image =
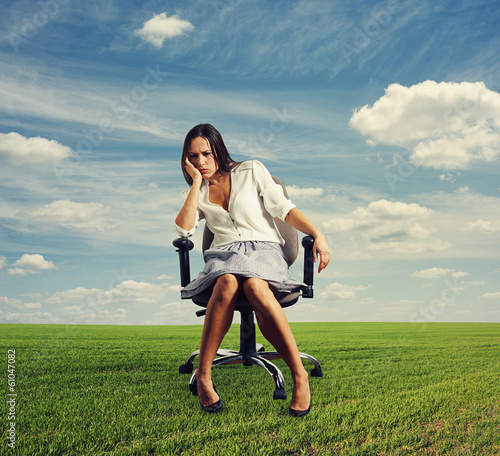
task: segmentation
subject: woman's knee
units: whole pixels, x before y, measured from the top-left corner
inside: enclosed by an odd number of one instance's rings
[[[234,275],[230,274],[225,274],[218,278],[214,290],[218,295],[220,297],[231,298],[235,296],[239,290],[240,284],[240,279]]]
[[[276,302],[274,295],[270,289],[268,283],[264,280],[253,278],[248,278],[243,284],[243,290],[247,298],[253,306],[263,309],[268,307],[272,307]]]

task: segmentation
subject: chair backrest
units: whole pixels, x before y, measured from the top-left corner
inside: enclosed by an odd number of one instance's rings
[[[298,253],[298,239],[297,230],[287,223],[275,218],[274,220],[278,229],[286,244],[282,247],[284,254],[290,267],[296,260]],[[213,240],[214,236],[205,224],[205,228],[203,233],[202,250],[203,252],[209,248]],[[281,180],[273,176],[273,180],[282,187],[285,197],[288,198],[288,194],[284,185]]]

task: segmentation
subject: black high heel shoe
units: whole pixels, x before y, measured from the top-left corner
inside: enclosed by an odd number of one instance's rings
[[[312,397],[310,397],[309,407],[305,410],[297,410],[293,409],[290,405],[289,412],[290,416],[295,417],[301,417],[305,416],[310,412],[312,401]],[[310,393],[310,388],[309,391]]]
[[[214,403],[207,406],[205,406],[200,402],[201,407],[203,411],[210,413],[215,413],[219,412],[223,409],[223,405],[221,400],[219,396],[219,400]],[[193,395],[198,396],[197,383],[196,377],[194,385],[190,385],[190,389]],[[214,384],[212,382],[215,392],[218,394]]]
[[[299,411],[299,410],[292,409],[290,406],[289,411],[290,416],[295,417],[302,417],[306,415],[310,412],[311,407],[311,403],[308,408],[309,409]]]
[[[211,405],[205,406],[200,402],[201,407],[203,411],[211,413],[215,413],[219,412],[223,409],[223,405],[221,400],[219,397],[219,400]]]

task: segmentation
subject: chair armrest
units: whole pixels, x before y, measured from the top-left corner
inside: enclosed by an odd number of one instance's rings
[[[303,291],[302,297],[307,298],[313,298],[314,294],[313,290],[314,272],[314,261],[313,246],[315,241],[314,237],[309,235],[310,236],[305,236],[302,240],[302,245],[304,248],[304,272],[303,281],[307,287]]]
[[[173,243],[174,247],[176,247],[179,255],[181,286],[184,287],[190,283],[190,271],[189,252],[194,246],[193,242],[186,237],[182,237],[174,240]]]

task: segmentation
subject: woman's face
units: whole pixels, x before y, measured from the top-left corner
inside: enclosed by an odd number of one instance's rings
[[[214,175],[218,171],[218,166],[207,139],[203,137],[198,137],[192,140],[188,154],[188,159],[200,172],[203,178],[208,179]]]

